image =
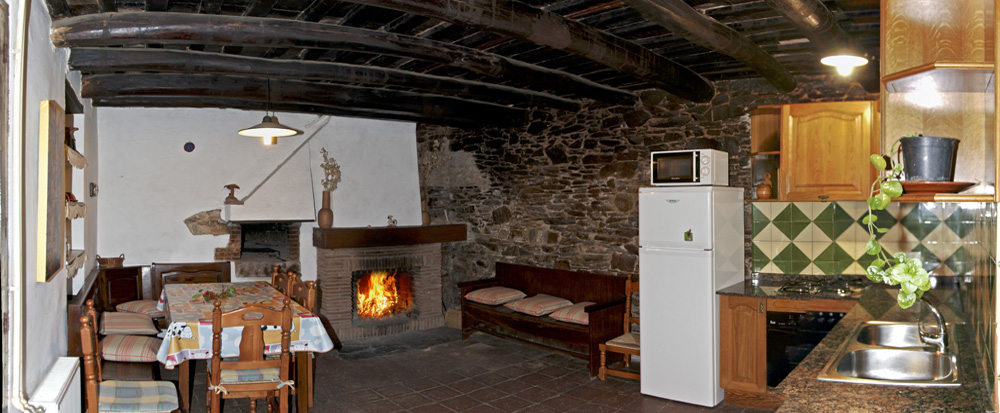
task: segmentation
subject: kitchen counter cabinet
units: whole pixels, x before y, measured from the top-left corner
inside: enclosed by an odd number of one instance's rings
[[[782,405],[785,397],[767,389],[767,311],[795,312],[822,311],[847,312],[854,306],[855,301],[848,299],[810,298],[801,295],[796,299],[765,298],[753,293],[759,289],[748,282],[745,287],[742,283],[720,292],[720,385],[725,391],[725,400],[727,404],[758,408],[775,409]],[[740,294],[740,290],[752,292],[747,295]]]

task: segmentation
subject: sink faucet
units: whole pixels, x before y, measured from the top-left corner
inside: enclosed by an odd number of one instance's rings
[[[922,327],[922,322],[918,321],[919,326],[918,328],[921,341],[926,344],[933,344],[937,346],[940,353],[947,353],[947,345],[945,323],[941,314],[927,299],[921,296],[921,300],[934,316],[935,316],[939,332],[938,334],[925,332]]]

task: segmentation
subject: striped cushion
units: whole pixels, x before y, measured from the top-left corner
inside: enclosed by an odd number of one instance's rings
[[[470,292],[466,294],[465,298],[472,301],[484,304],[493,305],[501,304],[524,298],[526,294],[518,290],[505,287],[489,287]]]
[[[99,412],[168,412],[179,409],[177,392],[172,382],[162,381],[112,381],[102,381],[99,386],[98,408]]]
[[[131,313],[144,314],[152,318],[164,318],[165,314],[160,310],[157,309],[157,300],[136,300],[116,305],[116,310],[120,312],[126,312]]]
[[[560,308],[572,305],[572,301],[544,294],[538,294],[538,295],[504,304],[504,305],[512,310],[536,316],[542,316],[551,313]]]
[[[585,325],[589,325],[589,315],[585,312],[584,308],[589,305],[596,304],[593,302],[588,302],[584,301],[567,307],[563,307],[550,314],[549,316],[554,319],[560,321]]]
[[[157,362],[156,354],[163,340],[153,337],[147,336],[125,335],[109,335],[101,341],[101,352],[103,359],[108,360],[122,362]]]
[[[275,367],[270,368],[258,369],[235,369],[229,370],[223,369],[220,375],[220,384],[231,383],[242,383],[240,384],[267,382],[280,382],[280,369]]]
[[[101,322],[100,334],[104,335],[121,334],[154,335],[159,332],[154,325],[150,317],[142,314],[119,312],[104,312]]]

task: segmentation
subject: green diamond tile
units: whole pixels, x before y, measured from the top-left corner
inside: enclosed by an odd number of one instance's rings
[[[869,255],[866,253],[862,252],[862,254],[857,260],[857,262],[862,269],[863,270],[867,270],[868,266],[878,257],[873,255]]]
[[[839,236],[849,229],[855,220],[847,213],[845,209],[835,202],[828,205],[814,220],[815,225],[832,240],[836,240]]]
[[[797,236],[810,224],[809,218],[794,204],[790,204],[775,217],[772,224],[776,226],[785,236],[794,241]]]
[[[763,271],[766,266],[770,261],[769,257],[755,244],[753,244],[752,249],[752,267],[754,272],[758,272]]]
[[[917,239],[922,241],[929,234],[941,224],[941,220],[924,204],[919,204],[901,219],[902,225],[912,233]]]
[[[766,215],[758,209],[757,205],[751,203],[752,207],[752,238],[756,238],[759,233],[765,229],[770,222]]]
[[[925,270],[929,272],[934,270],[938,268],[941,264],[941,260],[923,244],[919,244],[910,251],[912,252],[917,252],[921,253],[922,266]]]
[[[965,275],[972,272],[975,266],[975,262],[971,255],[967,253],[964,247],[960,247],[943,263],[957,275]]]
[[[806,268],[811,262],[809,258],[798,248],[793,244],[789,244],[786,248],[776,255],[772,260],[777,267],[785,274],[797,274]]]
[[[876,210],[872,211],[877,218],[876,225],[881,228],[892,228],[892,226],[896,225],[898,221],[888,212],[884,210]],[[857,220],[857,224],[862,227],[863,231],[867,234],[867,225],[862,223],[863,220],[868,214],[866,209]],[[881,238],[886,234],[875,232],[876,240]],[[864,240],[868,239],[866,234]]]
[[[959,207],[944,221],[945,225],[961,238],[964,238],[975,230],[976,224],[975,215],[968,209]]]
[[[813,262],[824,274],[830,275],[843,273],[854,261],[853,257],[837,244],[833,243],[817,256]]]

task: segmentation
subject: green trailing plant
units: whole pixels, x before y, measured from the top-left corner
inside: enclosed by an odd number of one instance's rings
[[[903,169],[901,162],[893,165],[889,155],[874,154],[868,159],[878,172],[878,178],[872,184],[867,202],[868,213],[861,222],[867,226],[869,238],[866,244],[866,253],[877,257],[866,269],[866,276],[874,282],[900,287],[897,297],[898,305],[902,308],[908,308],[921,298],[924,292],[930,289],[929,273],[923,269],[920,259],[908,257],[905,252],[898,252],[890,256],[879,244],[876,234],[888,232],[888,228],[879,228],[874,210],[884,210],[891,203],[893,198],[901,196],[903,191],[902,185],[898,179]],[[898,138],[890,148],[889,154],[895,153],[896,147],[901,142]],[[911,134],[906,137],[917,136],[916,134]]]

